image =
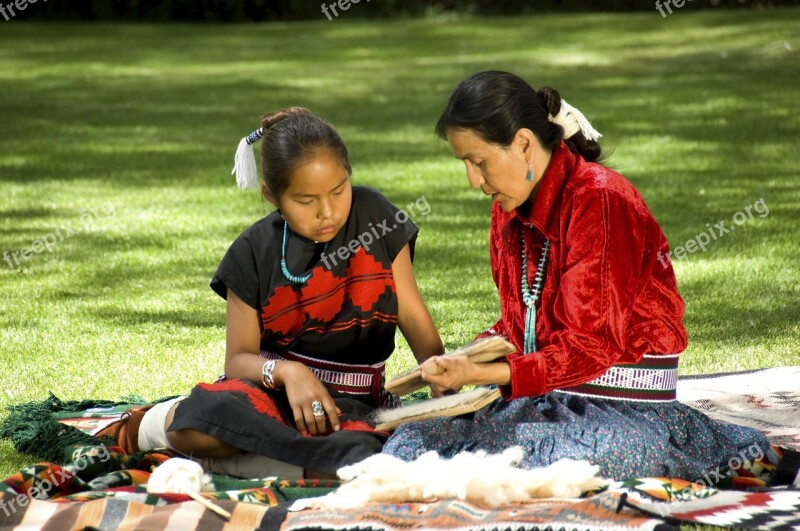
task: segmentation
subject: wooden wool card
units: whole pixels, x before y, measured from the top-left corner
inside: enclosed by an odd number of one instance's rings
[[[440,417],[451,417],[471,413],[486,406],[501,396],[500,390],[496,388],[482,387],[477,387],[472,390],[422,401],[392,409],[384,409],[376,411],[370,419],[370,423],[379,431],[390,431],[405,423],[422,421]]]

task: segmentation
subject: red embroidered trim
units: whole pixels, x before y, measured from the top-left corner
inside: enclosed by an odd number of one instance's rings
[[[230,391],[242,393],[247,396],[255,410],[272,418],[286,425],[287,423],[284,418],[272,397],[267,393],[251,386],[238,379],[230,379],[220,382],[211,384],[205,383],[199,383],[197,387],[210,392],[221,392]]]

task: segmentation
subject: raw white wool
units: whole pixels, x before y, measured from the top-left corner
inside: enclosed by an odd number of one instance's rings
[[[178,458],[171,458],[164,462],[153,471],[147,484],[147,492],[170,493],[200,492],[206,490],[213,490],[210,476],[204,473],[202,466],[196,462],[188,459]]]
[[[410,463],[386,454],[377,454],[353,465],[341,468],[338,472],[339,477],[346,482],[334,492],[323,497],[300,500],[292,506],[292,511],[304,508],[346,509],[365,506],[370,503],[428,502],[443,499],[457,499],[469,501],[485,507],[493,507],[545,497],[572,498],[580,496],[583,492],[601,487],[608,482],[597,476],[598,467],[587,462],[564,459],[542,468],[522,469],[517,467],[524,455],[523,448],[514,446],[499,454],[487,455],[484,451],[459,453],[451,459],[443,459],[435,452],[428,452]]]

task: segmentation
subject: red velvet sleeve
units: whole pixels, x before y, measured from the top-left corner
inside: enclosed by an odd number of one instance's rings
[[[511,354],[507,358],[511,368],[511,385],[502,387],[505,397],[537,396],[555,389],[581,384],[594,379],[619,360],[626,348],[626,332],[638,293],[652,266],[646,266],[645,245],[648,230],[652,230],[651,218],[622,193],[605,189],[594,189],[576,193],[568,219],[562,219],[562,240],[560,247],[565,255],[557,259],[560,265],[560,276],[553,300],[553,320],[550,335],[542,349],[531,355]]]

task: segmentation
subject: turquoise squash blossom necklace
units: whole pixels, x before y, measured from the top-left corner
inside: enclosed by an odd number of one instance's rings
[[[287,266],[286,257],[288,234],[288,223],[284,220],[283,236],[281,258],[281,270],[284,277],[291,282],[297,284],[303,284],[312,276],[310,271],[305,275],[301,276],[297,276],[290,273]],[[325,244],[321,254],[324,254],[327,248],[327,242]]]
[[[524,336],[524,354],[536,352],[536,310],[535,305],[539,298],[544,281],[544,276],[550,244],[549,240],[545,241],[534,279],[533,290],[530,289],[528,281],[527,248],[523,230],[522,239],[522,275],[521,284],[522,300],[526,307],[525,331]]]

